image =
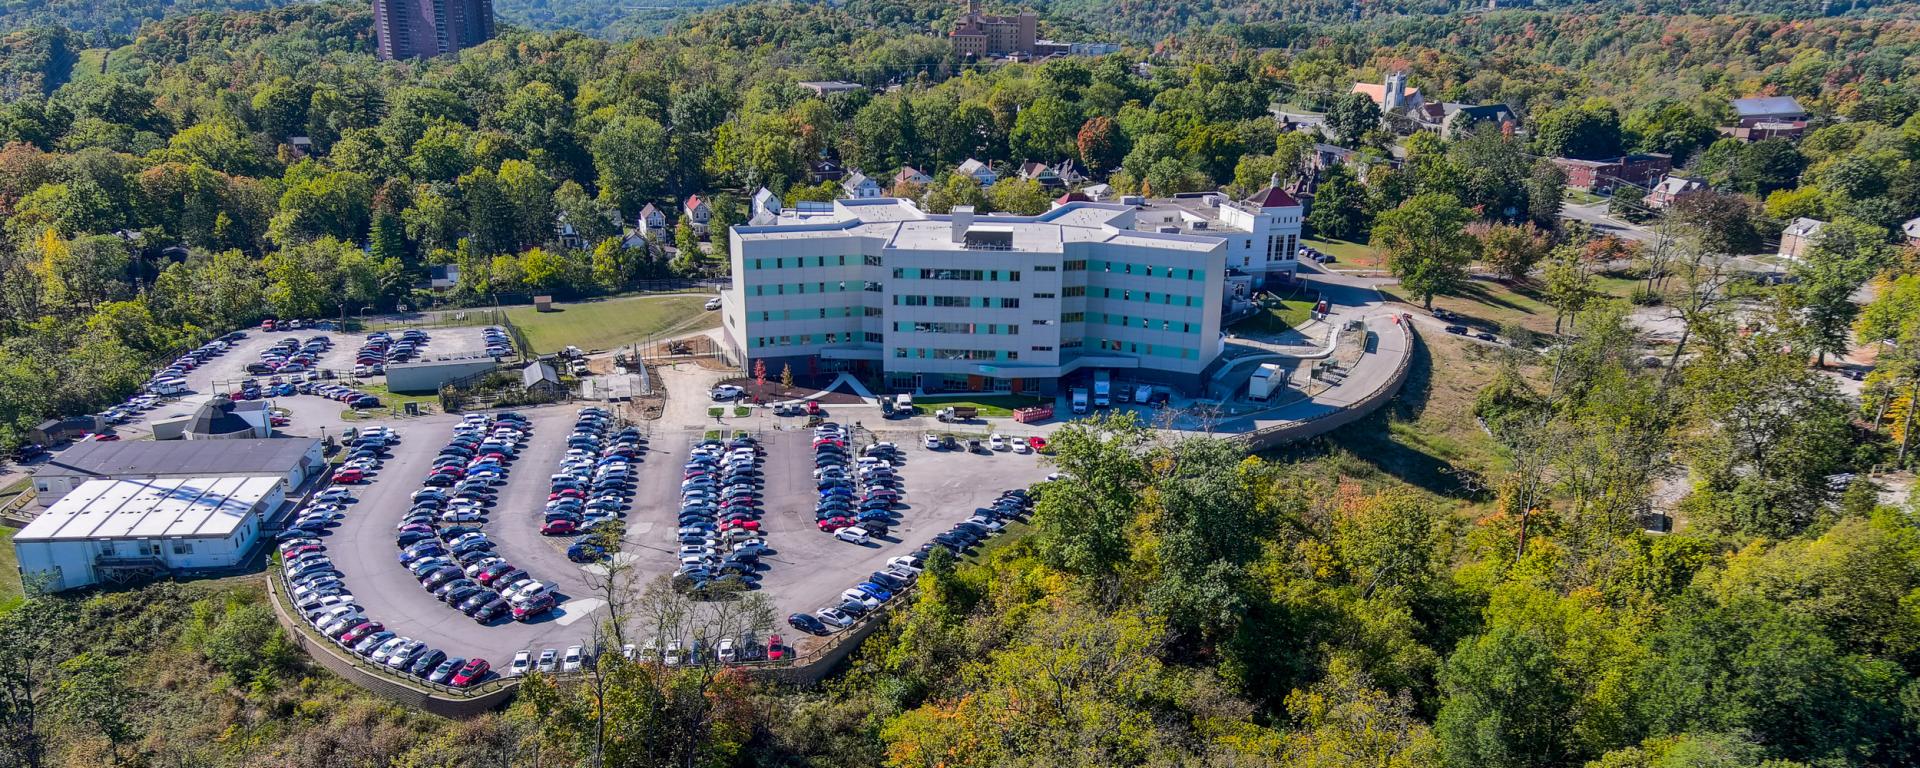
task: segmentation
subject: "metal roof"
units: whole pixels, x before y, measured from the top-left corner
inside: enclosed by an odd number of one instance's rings
[[[1783,116],[1805,114],[1804,107],[1792,96],[1770,96],[1733,99],[1732,105],[1737,115],[1741,117]]]
[[[307,438],[267,438],[259,439],[88,442],[76,444],[60,452],[34,472],[36,477],[114,477],[134,475],[198,476],[283,475],[300,465],[305,456],[316,451],[319,440]]]
[[[144,480],[95,480],[86,482],[48,508],[14,536],[16,541],[71,541],[95,539],[228,537],[279,487],[280,477],[206,477]]]

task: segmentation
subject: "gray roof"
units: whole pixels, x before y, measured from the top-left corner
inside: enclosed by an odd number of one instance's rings
[[[1795,98],[1790,96],[1772,96],[1768,97],[1753,97],[1732,100],[1732,106],[1739,117],[1756,117],[1798,115],[1805,114],[1805,110]]]
[[[36,469],[34,475],[46,477],[117,477],[139,475],[162,475],[183,476],[282,475],[300,465],[303,457],[314,450],[320,441],[309,438],[267,438],[255,439],[165,441],[122,441],[78,443],[56,455],[52,460]]]
[[[523,386],[530,388],[543,381],[547,381],[558,385],[559,380],[556,370],[552,365],[542,361],[537,361],[524,368],[522,372],[523,380]]]
[[[1783,231],[1783,235],[1802,237],[1811,237],[1818,234],[1825,226],[1827,222],[1804,217],[1800,217],[1793,220]]]
[[[193,434],[212,435],[224,435],[251,431],[253,427],[249,422],[235,413],[237,409],[235,402],[225,396],[215,396],[209,400],[196,411],[188,425],[187,431]]]

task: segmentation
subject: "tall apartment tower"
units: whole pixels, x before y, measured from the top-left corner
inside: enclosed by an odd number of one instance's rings
[[[373,0],[378,54],[382,60],[430,57],[453,52],[482,43],[492,38],[495,32],[492,0]]]

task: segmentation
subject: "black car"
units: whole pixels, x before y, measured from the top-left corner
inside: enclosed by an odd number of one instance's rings
[[[1463,325],[1449,325],[1445,327],[1445,332],[1458,335],[1468,335],[1469,329]]]
[[[795,613],[787,617],[788,624],[796,630],[816,635],[823,635],[828,633],[827,627],[812,615],[803,613]]]
[[[477,623],[485,623],[499,617],[507,611],[508,607],[506,602],[496,597],[475,610],[470,614]]]

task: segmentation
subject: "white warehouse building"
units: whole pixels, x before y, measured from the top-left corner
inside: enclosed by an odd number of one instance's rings
[[[54,591],[174,573],[229,569],[245,564],[260,534],[264,520],[273,516],[286,499],[281,476],[196,478],[95,480],[83,483],[46,509],[13,537],[22,581]]]
[[[755,198],[752,224],[734,228],[731,241],[732,285],[722,294],[725,343],[749,365],[764,360],[772,372],[790,364],[798,374],[843,370],[881,378],[889,389],[925,391],[1006,391],[1052,395],[1080,372],[1106,369],[1189,389],[1198,387],[1220,353],[1226,243],[1218,237],[1138,229],[1135,206],[1074,201],[1039,216],[979,216],[964,206],[947,215],[926,214],[908,201],[889,198],[841,200],[786,212],[764,191]]]

